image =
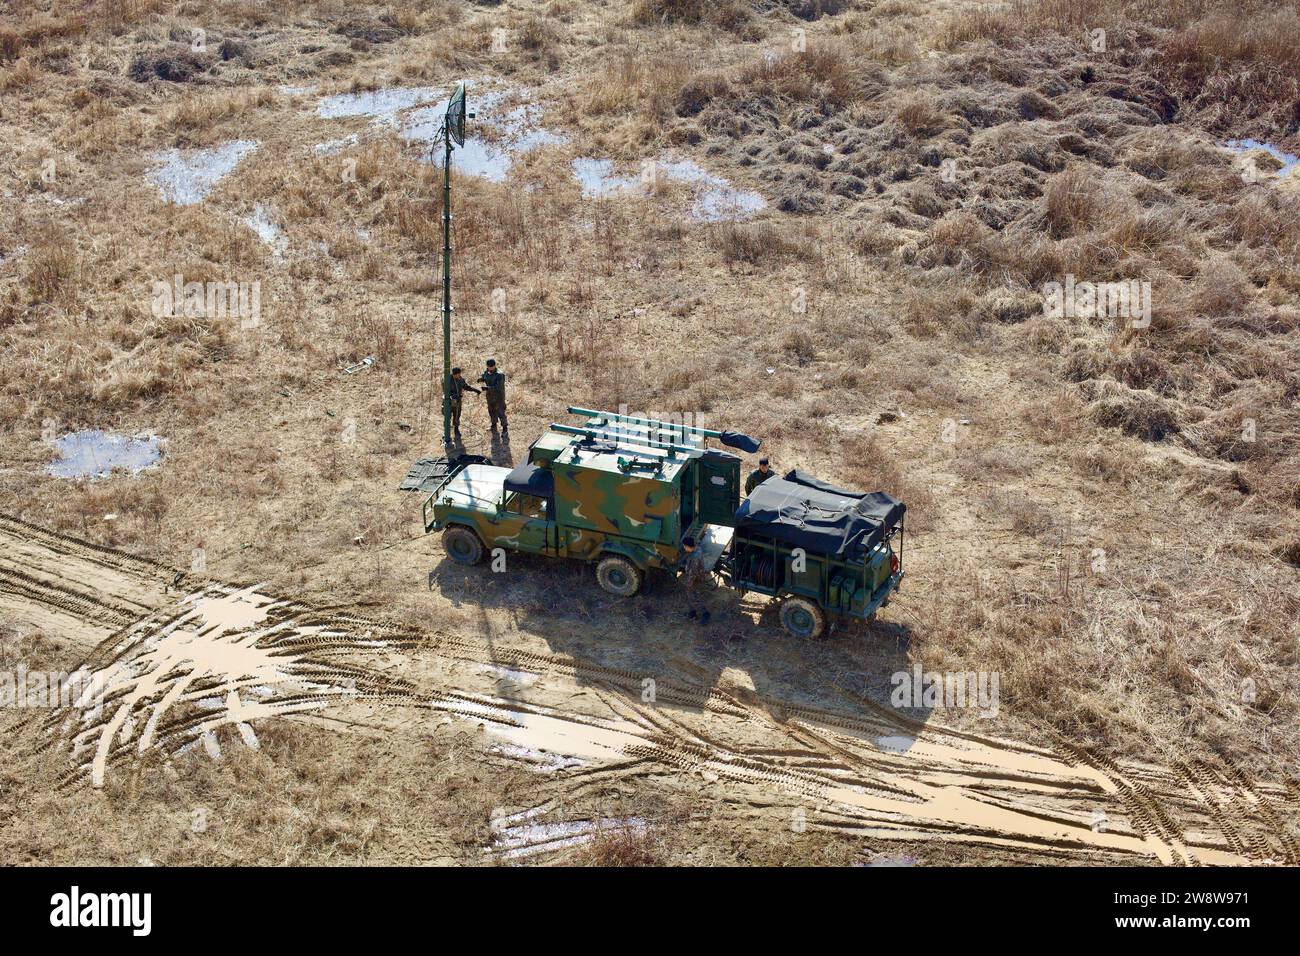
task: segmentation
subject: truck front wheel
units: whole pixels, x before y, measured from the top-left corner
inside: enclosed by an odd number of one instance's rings
[[[443,546],[448,556],[458,564],[467,565],[476,565],[483,559],[484,549],[482,543],[474,532],[465,527],[453,525],[447,528],[443,534]]]
[[[780,618],[783,626],[791,635],[803,639],[811,640],[821,637],[825,630],[825,616],[822,610],[813,602],[804,598],[791,596],[786,598],[780,606]]]
[[[599,584],[607,592],[620,597],[631,597],[639,591],[643,577],[642,572],[626,558],[611,555],[600,560],[596,569],[596,576]]]

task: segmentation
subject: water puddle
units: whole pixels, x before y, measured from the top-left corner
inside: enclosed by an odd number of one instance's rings
[[[764,209],[767,204],[765,199],[758,193],[737,188],[727,180],[705,170],[691,159],[659,163],[659,170],[671,180],[692,184],[694,188],[694,198],[688,214],[697,221],[712,222],[731,221],[745,219]]]
[[[533,672],[516,669],[494,664],[482,664],[475,667],[478,672],[495,675],[501,681],[524,687],[532,686],[538,681],[539,675]]]
[[[78,765],[89,770],[92,786],[102,787],[110,761],[124,755],[126,744],[140,754],[156,746],[168,752],[182,752],[199,744],[215,759],[221,755],[217,732],[232,726],[247,747],[258,746],[252,723],[266,718],[319,710],[384,686],[359,669],[345,679],[330,659],[312,656],[322,645],[357,649],[378,645],[366,634],[360,635],[319,622],[315,613],[259,593],[256,588],[216,587],[185,596],[179,603],[180,612],[163,621],[147,620],[121,635],[112,661],[92,671],[84,666],[78,673],[81,692],[66,715],[54,719],[66,721]]]
[[[913,856],[906,854],[887,854],[879,853],[862,865],[873,868],[884,867],[914,867],[918,865],[918,860]]]
[[[1239,140],[1230,140],[1225,143],[1226,148],[1238,155],[1244,156],[1257,151],[1262,151],[1268,154],[1280,164],[1280,168],[1274,171],[1259,170],[1260,174],[1274,176],[1279,179],[1284,179],[1293,175],[1300,166],[1300,157],[1283,151],[1274,145],[1247,138]]]
[[[51,441],[60,458],[47,466],[48,473],[56,477],[73,479],[86,478],[94,479],[107,477],[117,470],[126,471],[133,475],[157,465],[162,455],[162,439],[151,434],[124,435],[93,430],[70,433]]]
[[[255,151],[258,145],[257,141],[237,140],[211,148],[183,151],[174,149],[155,153],[156,166],[148,174],[149,181],[158,186],[165,201],[185,205],[196,204],[206,197],[217,182],[234,170],[244,157]]]

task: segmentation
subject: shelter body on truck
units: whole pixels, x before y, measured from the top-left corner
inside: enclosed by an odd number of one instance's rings
[[[526,461],[511,470],[470,455],[411,475],[403,486],[430,491],[423,510],[426,532],[441,531],[448,556],[461,564],[475,564],[497,548],[587,561],[595,565],[597,581],[607,592],[625,597],[637,594],[651,569],[673,572],[683,563],[682,539],[695,537],[707,567],[734,589],[765,594],[781,601],[782,624],[796,636],[815,637],[823,633],[828,617],[870,618],[900,584],[904,505],[882,492],[863,493],[834,488],[798,471],[764,482],[742,503],[740,499],[740,457],[728,451],[706,447],[709,439],[752,453],[760,444],[747,436],[594,410],[569,408],[586,420],[580,425],[555,424],[530,446]]]

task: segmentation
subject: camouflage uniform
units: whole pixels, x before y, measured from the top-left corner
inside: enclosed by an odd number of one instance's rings
[[[495,371],[485,371],[478,379],[484,386],[484,391],[491,422],[491,427],[495,430],[499,418],[503,432],[508,430],[508,423],[506,413],[505,384],[506,376],[499,369]]]
[[[774,472],[770,470],[765,473],[760,469],[755,469],[748,477],[745,484],[745,493],[748,497],[757,486],[769,478],[773,476]]]
[[[708,613],[704,599],[711,572],[705,567],[703,551],[697,546],[694,550],[685,555],[683,563],[683,579],[685,584],[687,605],[692,616],[699,615],[707,619]]]
[[[479,394],[480,390],[473,387],[462,377],[452,376],[449,394],[454,432],[459,436],[460,430],[459,426],[464,391],[468,391]]]

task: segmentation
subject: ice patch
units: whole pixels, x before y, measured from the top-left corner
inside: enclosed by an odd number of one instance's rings
[[[119,469],[135,474],[157,465],[162,455],[161,440],[158,436],[147,434],[129,436],[95,430],[72,432],[51,441],[61,457],[47,466],[48,473],[58,478],[102,478]]]
[[[158,186],[165,200],[182,205],[196,204],[206,197],[216,183],[236,168],[243,158],[257,149],[257,141],[237,140],[213,148],[184,151],[174,149],[160,152],[154,155],[157,164],[148,174],[148,180]]]
[[[563,755],[541,751],[513,744],[502,744],[491,747],[491,751],[513,759],[521,760],[535,765],[535,769],[543,773],[550,773],[585,766],[585,761]]]
[[[571,821],[556,823],[523,823],[512,826],[504,826],[505,820],[493,820],[494,838],[493,845],[484,848],[484,853],[495,853],[506,859],[514,859],[550,852],[591,842],[602,832],[628,831],[638,836],[646,834],[647,827],[644,819],[637,817]]]
[[[434,87],[414,87],[410,88],[391,88],[335,95],[322,98],[317,105],[317,115],[326,119],[357,117],[368,117],[382,125],[396,125],[397,114],[403,110],[441,98],[441,90]]]
[[[282,256],[287,251],[288,241],[284,235],[281,226],[273,219],[270,209],[264,204],[258,202],[250,216],[245,218],[244,222],[269,246],[277,257]]]
[[[359,141],[357,134],[351,134],[342,138],[330,140],[313,146],[313,153],[323,156],[335,155],[340,152],[356,145]]]
[[[583,157],[572,160],[571,167],[582,188],[583,195],[592,198],[604,197],[634,190],[640,182],[636,177],[616,175],[613,160]]]
[[[479,91],[477,81],[472,81],[471,108],[476,114],[471,123],[471,133],[463,146],[456,147],[453,164],[456,172],[478,176],[497,182],[505,181],[515,158],[539,147],[566,142],[568,137],[542,127],[539,122],[540,107],[529,102],[507,107],[507,101],[518,104],[520,96],[508,90]],[[440,133],[449,99],[438,87],[413,88],[394,88],[324,97],[317,103],[317,114],[323,118],[368,117],[376,127],[396,129],[401,139],[427,146],[436,165],[442,158]],[[361,137],[353,134],[347,137],[326,141],[312,147],[316,155],[333,155],[358,143]]]
[[[8,263],[13,262],[25,255],[29,248],[24,245],[20,245],[7,252],[0,250],[0,268]]]
[[[479,94],[473,104],[476,115],[474,122],[484,124],[492,135],[488,137],[469,135],[464,145],[454,149],[453,169],[459,173],[483,177],[495,182],[504,182],[515,159],[541,146],[564,144],[568,137],[542,127],[539,122],[540,106],[528,103],[505,109],[508,93],[497,91]],[[412,111],[403,121],[400,136],[410,142],[417,142],[429,145],[435,165],[441,165],[443,154],[436,146],[441,142],[439,134],[447,106],[446,98],[434,106]]]
[[[523,686],[531,686],[537,682],[539,675],[533,672],[525,671],[492,664],[482,664],[475,667],[479,672],[493,674],[504,680]]]
[[[691,159],[679,160],[660,160],[650,169],[670,181],[686,183],[695,187],[688,215],[697,221],[714,222],[744,220],[766,208],[767,201],[758,193],[737,188],[724,178],[707,171]],[[572,161],[571,168],[586,197],[597,198],[635,191],[641,182],[637,177],[616,174],[612,160],[583,157]]]

